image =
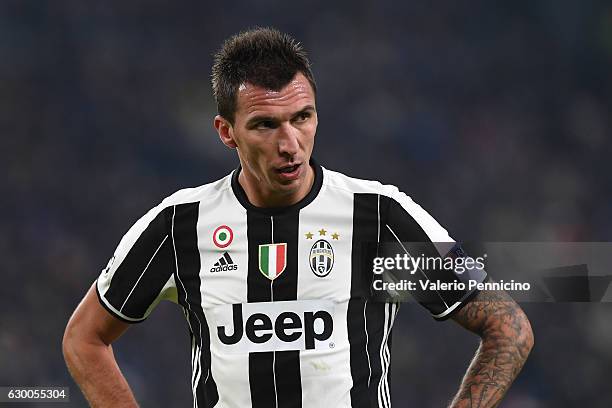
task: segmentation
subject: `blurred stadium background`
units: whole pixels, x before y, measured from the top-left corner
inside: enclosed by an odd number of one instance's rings
[[[216,111],[209,84],[211,55],[228,35],[255,25],[271,25],[293,34],[309,50],[318,84],[319,129],[315,157],[328,168],[396,184],[432,213],[456,239],[478,241],[612,241],[611,101],[612,97],[612,3],[605,1],[400,2],[359,0],[295,2],[276,0],[244,2],[160,1],[3,0],[0,4],[0,196],[0,258],[0,385],[70,385],[73,407],[86,406],[65,368],[61,353],[62,330],[73,309],[108,260],[122,235],[137,218],[174,190],[215,180],[236,167],[237,158],[220,144],[211,123]],[[612,407],[612,305],[600,304],[525,304],[536,334],[536,348],[502,408]],[[443,407],[452,396],[477,345],[477,338],[450,322],[434,323],[419,306],[405,305],[396,324],[392,370],[393,405],[407,407]],[[163,303],[147,322],[130,330],[115,346],[116,356],[143,407],[182,407],[191,405],[189,343],[186,325],[179,308]],[[419,351],[432,343],[438,346],[434,355]]]

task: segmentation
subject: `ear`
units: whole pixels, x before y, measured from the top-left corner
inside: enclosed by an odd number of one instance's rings
[[[230,122],[224,118],[220,115],[216,115],[214,119],[214,126],[218,133],[221,140],[223,144],[232,149],[236,149],[237,145],[233,137],[233,128]]]

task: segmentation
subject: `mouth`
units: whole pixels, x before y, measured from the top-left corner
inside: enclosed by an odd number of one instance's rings
[[[277,169],[277,172],[286,174],[294,172],[300,165],[301,164],[294,164],[296,165],[286,166],[282,167]]]
[[[278,173],[281,178],[288,180],[293,180],[298,178],[302,165],[301,163],[281,167],[276,169],[277,175]]]

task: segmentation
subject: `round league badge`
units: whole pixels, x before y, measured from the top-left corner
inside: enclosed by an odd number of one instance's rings
[[[215,245],[219,248],[225,248],[230,245],[233,239],[233,232],[231,228],[225,225],[221,225],[214,230],[213,237],[213,241]]]

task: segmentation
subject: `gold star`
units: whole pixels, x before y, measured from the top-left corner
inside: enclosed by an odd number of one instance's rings
[[[313,235],[313,233],[309,232],[305,234],[307,240],[308,239],[312,239]]]
[[[337,233],[333,233],[332,235],[332,239],[334,240],[338,240],[339,238],[339,234]]]
[[[326,230],[324,229],[322,229],[318,231],[321,236],[325,236],[326,234]]]

